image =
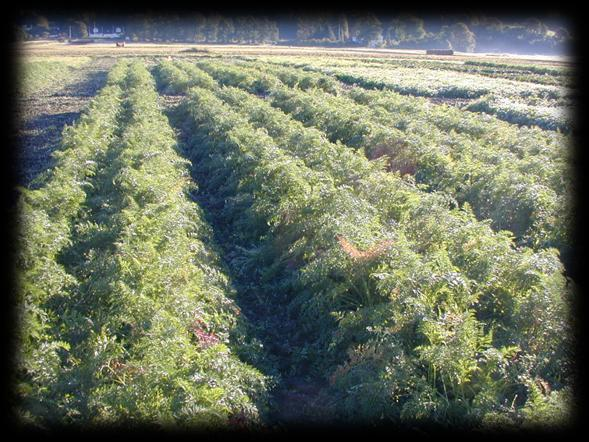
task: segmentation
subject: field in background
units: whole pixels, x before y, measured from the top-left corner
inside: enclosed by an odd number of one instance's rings
[[[400,57],[405,58],[447,60],[463,60],[482,59],[495,62],[533,62],[538,64],[559,65],[566,65],[572,63],[571,57],[561,56],[502,54],[484,54],[456,52],[454,56],[426,56],[422,50],[402,50],[384,49],[350,48],[343,49],[316,47],[298,47],[271,45],[221,45],[209,44],[205,45],[189,44],[126,43],[125,48],[116,48],[114,42],[79,45],[46,41],[48,42],[26,42],[18,45],[16,48],[20,56],[36,55],[41,56],[96,55],[107,55],[111,56],[120,55],[126,56],[133,55],[191,55],[185,50],[221,55],[307,55],[322,55],[336,57],[357,57],[376,56],[386,58],[393,58]]]

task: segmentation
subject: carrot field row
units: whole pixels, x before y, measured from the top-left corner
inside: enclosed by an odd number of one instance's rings
[[[265,395],[265,378],[259,371],[236,358],[229,342],[231,333],[245,334],[245,329],[221,263],[209,243],[211,233],[198,206],[188,196],[194,185],[188,177],[187,162],[176,153],[174,133],[158,106],[158,97],[152,77],[143,64],[120,62],[110,72],[107,85],[98,95],[77,124],[66,129],[55,167],[37,189],[22,192],[22,249],[19,257],[22,316],[20,379],[24,417],[42,425],[69,422],[98,424],[124,422],[219,426],[238,415],[251,423],[259,418],[258,404]]]
[[[313,58],[296,60],[284,63],[307,70],[328,74],[347,84],[360,86],[368,89],[391,90],[404,95],[425,97],[438,99],[464,101],[468,103],[464,108],[471,111],[486,113],[508,122],[528,126],[539,126],[545,129],[568,132],[572,130],[572,111],[574,103],[571,88],[572,82],[571,75],[565,70],[530,68],[515,66],[508,66],[516,75],[501,74],[507,70],[502,64],[474,62],[459,64],[455,63],[390,61],[370,62],[341,61],[333,63]]]
[[[336,140],[331,142],[328,123],[321,123],[342,109],[333,105],[331,115],[297,102],[288,108],[283,103],[310,95],[302,90],[285,88],[272,74],[255,75],[253,71],[212,61],[197,64],[212,76],[185,74],[195,66],[165,63],[158,67],[161,90],[187,90],[187,99],[181,106],[181,127],[190,134],[187,153],[200,170],[197,174],[207,196],[211,198],[226,241],[240,245],[233,250],[234,271],[251,272],[257,297],[281,310],[286,309],[297,325],[288,365],[325,381],[326,396],[334,398],[334,414],[341,419],[364,422],[385,418],[397,422],[430,421],[447,422],[460,419],[480,423],[502,418],[520,422],[538,415],[549,400],[537,388],[545,380],[559,390],[551,400],[567,397],[561,371],[565,363],[569,290],[559,258],[553,249],[534,250],[517,246],[508,234],[493,231],[487,222],[478,221],[469,209],[457,207],[445,193],[429,192]]]
[[[360,89],[344,90],[328,79],[294,70],[279,70],[274,77],[273,68],[202,62],[200,66],[214,75],[223,84],[241,87],[251,92],[269,94],[268,102],[307,125],[323,130],[332,142],[339,141],[352,148],[362,150],[369,159],[384,158],[388,170],[413,177],[417,182],[427,185],[430,191],[442,191],[455,198],[458,204],[468,203],[480,220],[491,219],[494,229],[511,231],[520,244],[536,247],[556,247],[566,254],[570,248],[572,176],[571,161],[571,140],[565,136],[548,131],[514,127],[502,122],[485,120],[446,106],[435,106],[387,92],[371,92]],[[290,86],[284,88],[282,79]]]

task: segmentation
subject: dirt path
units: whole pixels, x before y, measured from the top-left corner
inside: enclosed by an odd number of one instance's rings
[[[107,73],[116,60],[109,57],[101,57],[94,60],[76,70],[73,79],[65,85],[57,84],[39,93],[17,99],[16,143],[18,163],[17,169],[17,185],[29,186],[32,180],[44,170],[51,166],[51,154],[59,145],[62,130],[66,124],[71,125],[79,116],[82,110],[96,93],[105,83]]]
[[[333,398],[329,398],[324,392],[324,385],[320,382],[298,377],[290,377],[283,380],[282,384],[273,393],[271,401],[271,411],[269,420],[275,428],[306,427],[330,425],[335,425],[333,409]]]
[[[272,367],[271,372],[278,374],[278,384],[270,391],[269,412],[265,420],[266,428],[278,430],[328,425],[333,423],[333,399],[326,396],[327,381],[311,376],[304,362],[295,363],[294,352],[305,343],[296,341],[296,330],[300,328],[299,320],[288,313],[286,307],[288,303],[288,293],[281,291],[272,291],[264,290],[257,277],[241,271],[240,267],[231,264],[232,258],[237,255],[231,244],[227,242],[223,226],[219,224],[218,213],[219,207],[213,203],[216,197],[199,188],[199,192],[194,195],[195,200],[204,211],[207,222],[213,227],[215,240],[227,265],[233,285],[237,292],[236,302],[252,328],[252,332],[265,348],[264,368]],[[180,146],[190,143],[187,130],[181,122],[184,118],[181,103],[185,99],[185,95],[168,95],[160,93],[160,103],[177,135]],[[193,177],[197,183],[203,183],[207,176],[199,176],[194,172]]]

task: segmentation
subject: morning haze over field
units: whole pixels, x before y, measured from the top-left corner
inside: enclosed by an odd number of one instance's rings
[[[572,314],[579,274],[575,258],[573,142],[577,137],[573,45],[575,41],[566,19],[555,15],[509,16],[375,13],[267,14],[188,13],[159,15],[57,14],[28,10],[16,21],[14,50],[18,64],[16,148],[18,159],[17,245],[14,415],[27,428],[91,425],[251,431],[290,430],[307,426],[520,431],[566,429],[572,423],[575,399]]]

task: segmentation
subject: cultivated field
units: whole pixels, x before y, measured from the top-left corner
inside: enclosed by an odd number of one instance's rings
[[[206,428],[278,428],[313,423],[465,426],[469,428],[553,427],[568,424],[573,399],[572,322],[569,314],[576,292],[570,274],[572,256],[574,97],[573,68],[567,60],[479,56],[427,57],[417,51],[356,50],[241,46],[131,45],[124,47],[38,43],[19,47],[24,73],[19,90],[20,180],[18,278],[19,345],[18,372],[19,417],[30,423],[151,423]]]

